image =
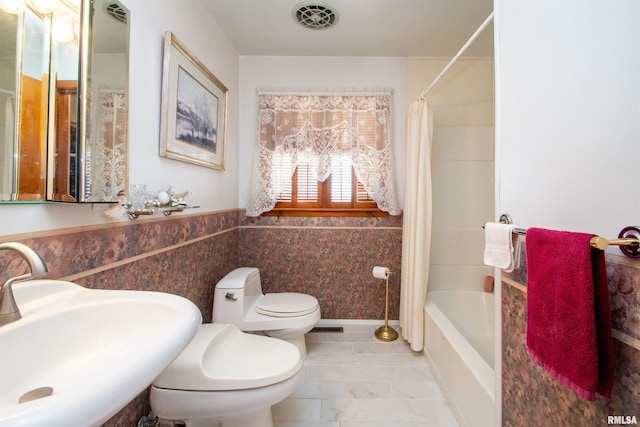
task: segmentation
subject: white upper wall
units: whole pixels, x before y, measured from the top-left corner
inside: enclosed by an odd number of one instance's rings
[[[178,191],[188,190],[194,192],[187,200],[189,204],[202,206],[199,212],[236,208],[238,173],[237,167],[238,155],[238,56],[231,44],[198,0],[182,0],[178,2],[169,0],[129,0],[126,4],[132,12],[131,57],[131,101],[130,138],[131,142],[129,179],[131,184],[146,184],[153,187],[172,185]],[[160,121],[163,45],[165,31],[171,31],[229,90],[227,111],[225,171],[219,171],[165,158],[159,157]]]
[[[434,126],[486,126],[493,127],[495,122],[494,113],[494,63],[492,59],[458,59],[430,92],[427,96],[433,115]],[[407,106],[416,100],[423,91],[425,91],[448,64],[450,60],[422,59],[409,59],[407,67],[408,80],[407,99]]]
[[[606,238],[614,238],[623,227],[640,223],[640,181],[638,176],[640,149],[640,1],[584,1],[496,0],[496,128],[498,183],[498,214],[505,212],[512,214],[515,223],[523,227],[539,227],[596,233]]]
[[[198,0],[123,0],[123,4],[131,11],[130,57],[129,172],[129,183],[134,184],[146,184],[148,189],[161,190],[171,186],[177,191],[190,191],[194,193],[185,200],[202,208],[193,212],[203,212],[237,208],[238,182],[238,63],[239,57],[225,36]],[[220,171],[159,157],[159,150],[163,44],[165,31],[171,31],[229,90],[227,117],[226,171]],[[0,205],[0,235],[4,235],[112,222],[101,213],[108,205],[44,205]],[[120,221],[130,221],[124,216]]]
[[[406,122],[406,60],[402,58],[358,57],[286,57],[242,56],[240,60],[240,115],[239,146],[241,155],[239,161],[239,207],[247,207],[256,142],[257,116],[257,89],[262,88],[308,88],[313,89],[334,88],[362,88],[381,87],[394,89],[392,112],[393,116],[392,135],[395,158],[399,203],[403,205],[404,183],[404,139]]]

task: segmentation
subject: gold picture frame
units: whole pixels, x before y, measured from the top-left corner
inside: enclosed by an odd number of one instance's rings
[[[226,118],[228,90],[193,54],[189,49],[170,32],[165,32],[162,89],[162,101],[160,147],[160,156],[220,170],[225,170],[226,128]]]

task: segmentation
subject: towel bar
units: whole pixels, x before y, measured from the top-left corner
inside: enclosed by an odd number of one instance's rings
[[[602,250],[605,250],[608,246],[612,245],[623,246],[636,246],[640,245],[640,239],[627,238],[608,240],[602,237],[596,236],[591,239],[590,243],[592,247]]]
[[[632,258],[640,258],[640,226],[628,226],[621,230],[617,239],[609,240],[599,236],[591,238],[590,243],[591,247],[601,250],[605,250],[609,246],[619,246],[621,251],[626,255]],[[499,222],[505,224],[513,224],[510,214],[502,214],[499,219]],[[526,229],[516,227],[511,231],[515,234],[520,235],[526,235],[527,231]]]

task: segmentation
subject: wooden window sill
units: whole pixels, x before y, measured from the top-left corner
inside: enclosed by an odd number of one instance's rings
[[[326,209],[282,208],[274,208],[273,210],[263,213],[262,216],[286,216],[309,217],[386,217],[390,215],[386,212],[377,209]]]

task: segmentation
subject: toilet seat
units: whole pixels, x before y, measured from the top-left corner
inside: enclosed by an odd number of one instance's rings
[[[274,293],[263,295],[259,300],[256,306],[257,313],[273,317],[292,317],[303,316],[312,313],[318,309],[319,305],[317,299],[310,295],[299,293]]]
[[[229,324],[202,324],[198,330],[195,337],[172,364],[155,380],[153,385],[158,388],[175,390],[208,391],[241,390],[269,386],[288,379],[296,374],[300,370],[302,363],[300,352],[295,346],[285,341],[241,332],[236,326]]]

